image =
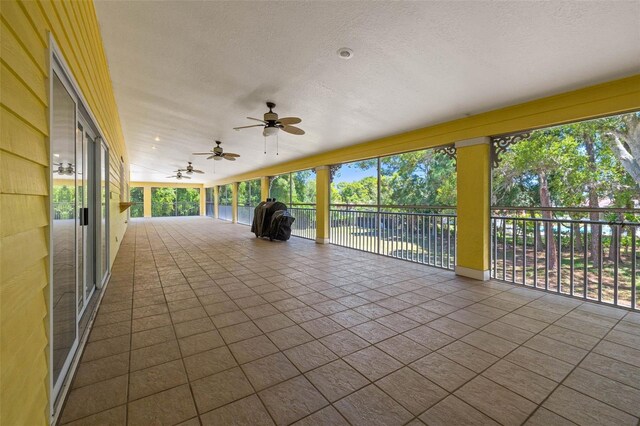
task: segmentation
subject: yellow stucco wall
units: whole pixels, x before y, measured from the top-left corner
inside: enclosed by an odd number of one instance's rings
[[[49,423],[48,335],[49,205],[49,114],[49,32],[53,36],[99,125],[110,148],[110,204],[111,254],[114,258],[126,227],[126,212],[121,213],[118,207],[120,191],[120,156],[127,165],[127,156],[119,118],[93,3],[89,1],[33,1],[1,0],[0,5],[1,56],[0,135],[0,425],[35,425]]]

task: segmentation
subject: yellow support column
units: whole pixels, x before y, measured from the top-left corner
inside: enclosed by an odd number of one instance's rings
[[[232,223],[235,223],[234,224],[238,222],[238,183],[234,181],[231,185],[232,193]]]
[[[463,276],[485,281],[490,279],[490,164],[490,139],[485,137],[456,142],[457,159],[457,253],[456,274]]]
[[[270,177],[261,177],[261,200],[265,202],[267,198],[269,198],[270,181]]]
[[[316,172],[316,243],[322,244],[326,244],[330,242],[329,211],[330,177],[330,170],[329,166],[320,166],[315,168]]]
[[[215,184],[214,189],[214,218],[218,219],[219,217],[219,186]]]
[[[206,214],[206,190],[203,184],[200,188],[200,216],[205,216]]]
[[[143,189],[143,216],[146,217],[151,217],[152,215],[151,203],[152,201],[151,187],[149,186],[144,186]]]

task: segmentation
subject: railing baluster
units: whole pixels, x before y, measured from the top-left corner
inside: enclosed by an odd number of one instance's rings
[[[570,276],[569,280],[570,290],[570,295],[574,296],[574,254],[575,256],[574,249],[574,227],[572,222],[570,225],[569,240],[570,238]]]
[[[516,270],[517,262],[517,222],[514,218],[512,221],[512,279],[514,283],[517,282]]]
[[[636,238],[637,227],[632,225],[631,229],[632,233],[631,245],[632,251],[631,250],[632,255],[631,276],[631,308],[634,309],[636,308],[636,266],[637,266]]]
[[[526,219],[522,219],[523,239],[523,285],[526,286],[527,263],[527,230]]]
[[[545,290],[549,290],[549,259],[550,255],[549,222],[545,222],[544,228],[545,230]],[[550,241],[553,241],[552,237]]]
[[[557,292],[560,293],[561,291],[561,286],[562,264],[562,241],[561,237],[562,233],[562,223],[558,222],[557,251]]]
[[[600,229],[598,241],[598,301],[601,302],[602,300],[602,279],[603,257],[603,237],[602,239],[603,233],[603,225],[598,225]]]
[[[619,267],[619,239],[620,229],[618,225],[612,225],[612,239],[610,243],[610,253],[613,253],[614,257],[614,304],[617,305],[618,301],[619,294],[618,289],[619,281],[618,277]]]
[[[584,233],[583,240],[584,251],[583,256],[584,257],[583,262],[584,262],[583,267],[583,297],[586,301],[588,294],[588,283],[589,285],[588,274],[589,270],[588,265],[588,224],[585,223],[583,233]],[[591,230],[593,233],[593,228],[591,225]]]

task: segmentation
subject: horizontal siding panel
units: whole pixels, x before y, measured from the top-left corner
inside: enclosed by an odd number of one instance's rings
[[[42,261],[48,255],[48,227],[34,228],[21,233],[2,238],[2,247],[0,247],[0,266],[2,269],[2,276],[3,280],[10,280],[35,264]],[[32,287],[34,283],[28,283]],[[10,218],[3,218],[4,221]]]
[[[10,194],[0,194],[0,217],[12,219],[0,221],[0,237],[6,237],[30,230],[31,229],[44,227],[49,225],[49,217],[47,205],[47,198],[40,196],[30,196]]]
[[[48,166],[49,162],[49,155],[47,151],[47,141],[45,135],[31,127],[21,120],[12,112],[4,108],[0,108],[0,149],[30,160],[44,166]]]
[[[0,186],[0,192],[11,194],[38,195],[48,195],[48,183],[46,175],[48,171],[48,168],[25,159],[3,151],[0,160],[0,175],[1,179]],[[19,220],[19,217],[15,217],[14,220]],[[8,218],[3,218],[3,220],[8,220]]]
[[[46,44],[38,37],[26,15],[17,1],[3,1],[1,11],[3,20],[8,24],[17,37],[25,47],[25,50],[34,60],[43,73],[46,73],[48,60],[48,55],[46,49]]]
[[[26,86],[35,94],[44,105],[47,105],[48,93],[45,75],[33,60],[27,53],[14,35],[5,24],[0,24],[0,36],[2,40],[3,60],[7,65],[16,74],[24,81]]]
[[[0,64],[0,85],[2,93],[1,103],[13,111],[25,121],[44,134],[48,134],[48,119],[46,106],[30,91],[26,87],[4,64]]]

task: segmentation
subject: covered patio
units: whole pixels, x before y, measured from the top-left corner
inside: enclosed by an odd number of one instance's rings
[[[564,424],[637,425],[640,413],[640,317],[638,313],[501,282],[471,280],[446,270],[294,237],[285,244],[256,239],[246,226],[203,217],[134,219],[130,223],[112,269],[112,273],[61,416],[61,424],[330,424],[379,425],[498,424],[560,425]]]

